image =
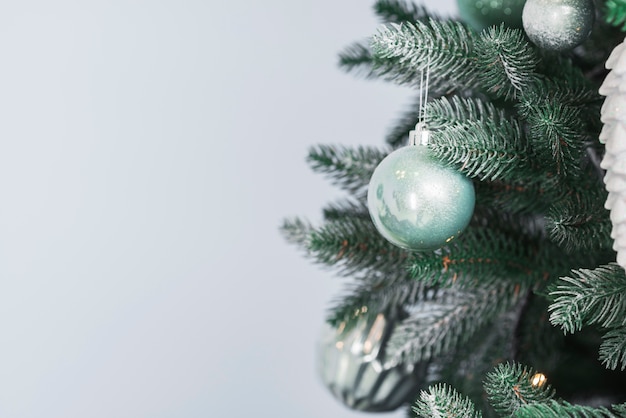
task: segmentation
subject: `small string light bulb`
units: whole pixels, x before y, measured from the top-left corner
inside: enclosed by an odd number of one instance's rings
[[[532,386],[536,388],[540,388],[544,386],[547,382],[547,378],[544,374],[540,373],[535,373],[531,378],[530,382]]]

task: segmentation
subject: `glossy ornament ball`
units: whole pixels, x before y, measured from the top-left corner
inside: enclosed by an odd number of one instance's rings
[[[508,27],[515,28],[522,28],[522,10],[526,0],[457,0],[460,17],[476,31],[481,31],[485,28],[503,23]]]
[[[531,41],[541,48],[554,51],[566,51],[580,44],[589,37],[595,20],[595,11],[593,0],[527,0],[522,13],[523,28]]]
[[[410,250],[425,250],[439,248],[460,234],[467,226],[472,216],[475,203],[475,194],[472,182],[464,175],[438,160],[427,146],[410,145],[394,151],[385,158],[375,170],[370,181],[368,192],[368,208],[374,224],[383,237],[399,247]]]
[[[390,363],[385,360],[385,350],[386,344],[396,323],[392,318],[380,313],[374,316],[362,315],[353,328],[345,329],[345,323],[336,329],[327,326],[321,339],[318,354],[318,369],[324,384],[338,400],[351,409],[370,412],[382,412],[395,410],[416,394],[422,376],[425,372],[425,365],[416,366],[402,363]]]

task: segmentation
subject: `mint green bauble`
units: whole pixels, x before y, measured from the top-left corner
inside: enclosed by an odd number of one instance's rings
[[[467,226],[472,216],[475,203],[474,185],[466,176],[438,160],[427,146],[410,145],[391,152],[376,168],[371,178],[368,191],[368,207],[373,222],[380,234],[393,244],[408,250],[426,250],[439,248],[460,234]]]
[[[522,28],[522,11],[526,0],[457,0],[457,4],[461,18],[475,30],[480,31],[490,26],[504,24],[508,27],[513,28]]]

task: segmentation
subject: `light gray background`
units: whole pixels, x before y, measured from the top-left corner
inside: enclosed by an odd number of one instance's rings
[[[303,259],[299,251],[285,244],[277,231],[282,217],[300,215],[319,221],[321,206],[339,194],[321,177],[311,173],[304,161],[308,147],[317,143],[382,144],[384,134],[408,101],[408,89],[359,80],[336,69],[337,51],[377,30],[370,2],[348,0],[234,2],[168,0],[44,1],[2,2],[0,21],[0,416],[13,418],[212,417],[363,417],[345,409],[322,388],[314,369],[314,348],[328,302],[337,294],[340,279]],[[440,10],[453,10],[452,0],[435,5]]]

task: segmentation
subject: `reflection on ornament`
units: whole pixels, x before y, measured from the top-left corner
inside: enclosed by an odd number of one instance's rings
[[[595,12],[593,0],[527,0],[523,9],[522,18],[524,30],[533,43],[542,48],[555,51],[566,51],[580,44],[588,38],[592,29],[595,17]]]
[[[605,143],[605,154],[600,165],[606,171],[604,181],[608,196],[604,206],[610,210],[610,217],[612,224],[611,236],[614,240],[613,248],[617,253],[617,263],[626,270],[626,86],[626,42],[616,46],[606,62],[606,67],[611,70],[600,88],[599,93],[607,97],[601,109],[601,120],[604,124],[599,138],[600,142]]]
[[[336,329],[329,328],[322,338],[319,351],[318,365],[322,380],[336,398],[352,409],[371,412],[390,411],[399,407],[413,395],[419,383],[415,366],[408,364],[385,364],[385,345],[394,326],[394,321],[381,314],[373,316],[361,315],[354,327],[346,330],[344,322]]]
[[[546,383],[547,382],[547,378],[544,374],[540,373],[535,373],[531,378],[530,382],[533,387],[539,388],[543,387]]]
[[[409,145],[393,152],[384,159],[375,170],[370,181],[368,192],[368,207],[373,223],[382,236],[395,245],[408,250],[426,250],[439,248],[458,236],[467,226],[472,216],[475,203],[474,186],[468,178],[453,168],[446,166],[436,158],[431,149],[424,145]],[[422,143],[427,141],[429,131],[419,131],[415,134]]]
[[[522,10],[526,0],[456,0],[460,15],[464,21],[470,25],[475,31],[480,31],[490,26],[504,24],[508,27],[515,28],[522,28]]]

